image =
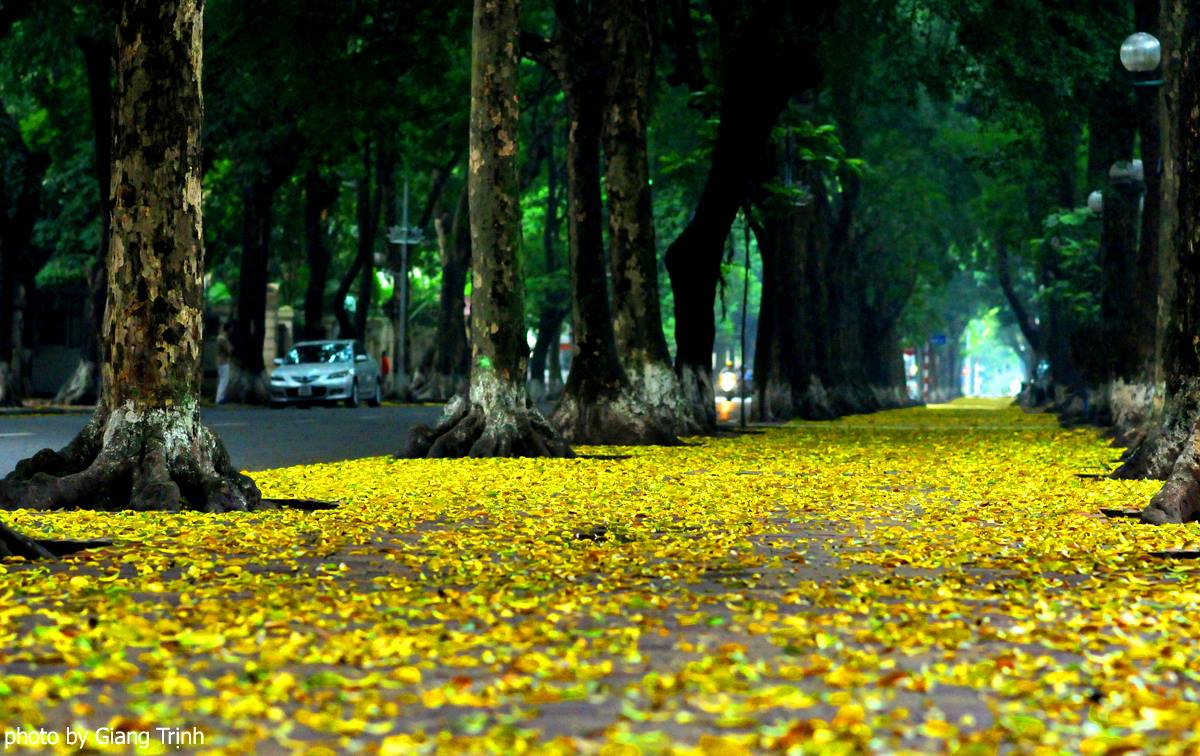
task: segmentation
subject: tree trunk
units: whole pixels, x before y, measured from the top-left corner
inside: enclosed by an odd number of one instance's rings
[[[538,324],[538,333],[530,361],[530,392],[535,401],[558,398],[562,388],[560,368],[557,385],[547,385],[546,374],[548,359],[552,359],[557,364],[562,325],[566,315],[565,294],[552,278],[543,299]],[[554,154],[552,134],[549,146],[549,157],[546,161],[547,171],[547,195],[543,227],[543,245],[547,278],[551,278],[560,268],[558,250],[560,212],[559,171]]]
[[[755,391],[753,416],[760,421],[782,421],[797,417],[823,419],[832,415],[829,407],[822,407],[814,394],[814,346],[811,300],[801,294],[807,285],[807,257],[811,226],[818,222],[812,204],[798,207],[789,202],[777,200],[768,196],[761,208],[763,221],[754,225],[763,266],[762,294],[754,362]]]
[[[95,153],[94,158],[101,223],[101,231],[97,254],[88,274],[88,295],[84,310],[85,327],[82,336],[80,360],[72,374],[59,390],[54,399],[55,404],[92,404],[98,399],[100,386],[98,365],[102,357],[100,335],[103,323],[104,303],[107,297],[105,267],[108,253],[110,209],[112,110],[112,52],[108,34],[99,38],[81,37],[76,41],[83,55],[87,74]]]
[[[472,357],[469,397],[451,399],[439,424],[434,429],[420,428],[412,433],[406,455],[412,457],[573,456],[573,452],[531,403],[525,384],[528,349],[525,339],[517,142],[518,128],[517,67],[519,0],[475,0],[473,19],[470,136],[468,177],[472,259]]]
[[[681,234],[668,248],[665,259],[674,299],[676,353],[675,368],[695,419],[704,428],[715,428],[715,401],[712,383],[712,354],[715,337],[714,306],[725,242],[736,214],[745,197],[750,175],[761,159],[770,133],[787,99],[787,92],[769,84],[771,78],[756,68],[727,83],[720,110],[720,120],[709,174],[692,218]]]
[[[219,439],[201,424],[199,414],[199,367],[203,299],[202,198],[200,169],[201,97],[201,9],[198,0],[124,0],[117,37],[117,79],[112,171],[112,205],[101,397],[90,423],[61,451],[44,450],[20,464],[0,485],[0,502],[9,507],[174,510],[185,508],[206,511],[246,510],[261,503],[256,485],[233,467]]]
[[[1178,192],[1176,199],[1178,222],[1174,239],[1176,262],[1174,294],[1166,324],[1164,357],[1167,382],[1168,401],[1173,404],[1174,422],[1185,417],[1190,432],[1184,442],[1165,485],[1142,513],[1143,521],[1154,523],[1179,523],[1197,519],[1200,511],[1200,425],[1197,421],[1200,393],[1200,349],[1195,336],[1200,325],[1200,6],[1186,0],[1163,0],[1180,23],[1178,69],[1168,69],[1167,90],[1176,98],[1181,119],[1177,147]]]
[[[715,336],[714,305],[725,241],[736,213],[745,199],[751,177],[758,175],[772,129],[791,95],[815,87],[821,78],[817,55],[819,36],[836,4],[823,0],[810,3],[713,3],[711,7],[720,38],[722,96],[719,108],[719,123],[708,176],[691,220],[667,251],[665,260],[674,296],[676,353],[675,366],[685,395],[699,424],[707,428],[715,426],[715,405],[712,384],[712,358]]]
[[[1130,285],[1136,277],[1138,218],[1141,183],[1117,181],[1105,192],[1100,264],[1103,277],[1100,307],[1101,343],[1108,345],[1104,351],[1107,358],[1101,381],[1132,383],[1143,378],[1139,344],[1150,340],[1147,333],[1139,332],[1135,327],[1134,303]]]
[[[421,375],[414,380],[413,392],[419,401],[445,401],[456,395],[467,392],[471,349],[468,343],[464,293],[467,273],[471,263],[471,240],[467,186],[463,186],[448,234],[443,219],[437,220],[437,230],[441,255],[442,275],[436,338]]]
[[[1159,29],[1163,47],[1162,71],[1165,84],[1160,91],[1157,111],[1161,137],[1158,145],[1164,168],[1158,175],[1157,298],[1152,414],[1143,434],[1130,434],[1142,438],[1123,455],[1123,463],[1111,476],[1120,479],[1165,479],[1170,475],[1200,408],[1200,374],[1190,367],[1191,334],[1181,330],[1181,309],[1193,294],[1187,288],[1193,284],[1191,271],[1185,264],[1182,192],[1185,185],[1184,160],[1189,139],[1184,106],[1187,86],[1182,78],[1185,46],[1195,40],[1184,38],[1185,16],[1190,10],[1185,2],[1162,0],[1159,10]],[[1136,7],[1140,18],[1144,10],[1139,2]],[[1147,181],[1148,195],[1154,189]],[[1151,165],[1146,165],[1147,176],[1151,173]],[[1143,216],[1143,230],[1149,229]]]
[[[337,196],[337,183],[322,176],[319,166],[308,168],[305,178],[305,206],[304,211],[306,256],[309,272],[304,305],[304,320],[300,335],[302,339],[322,339],[326,336],[324,322],[325,293],[331,259],[331,252],[326,241],[326,222]]]
[[[557,78],[564,92],[569,125],[567,151],[567,195],[572,324],[576,352],[560,401],[549,420],[567,440],[574,443],[609,444],[679,443],[675,437],[635,392],[618,358],[604,262],[603,205],[600,176],[601,141],[604,123],[607,53],[603,50],[606,21],[604,8],[565,1],[556,4],[557,37],[546,45],[543,62]]]
[[[227,401],[261,404],[270,400],[263,354],[266,335],[266,310],[270,252],[270,243],[275,186],[263,179],[255,178],[243,189],[242,246],[237,302],[237,312],[232,335],[233,356],[229,385],[226,396]]]
[[[701,431],[672,368],[669,350],[662,329],[657,259],[650,186],[647,135],[649,99],[654,73],[652,20],[645,0],[612,0],[607,5],[603,54],[608,66],[603,125],[609,219],[609,258],[613,284],[613,321],[616,344],[632,392],[655,418],[654,423],[667,435],[691,435]]]

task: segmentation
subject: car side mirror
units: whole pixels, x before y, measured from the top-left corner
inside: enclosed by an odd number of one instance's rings
[[[368,360],[368,356],[364,354],[360,354],[355,356],[355,362],[365,362]]]
[[[272,363],[276,366],[281,366],[285,363],[284,362],[283,358],[274,358]]]

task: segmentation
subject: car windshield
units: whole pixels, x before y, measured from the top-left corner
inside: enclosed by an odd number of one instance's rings
[[[288,352],[283,363],[291,365],[302,364],[351,362],[353,353],[352,345],[348,343],[322,343],[318,344],[305,344],[297,345]]]

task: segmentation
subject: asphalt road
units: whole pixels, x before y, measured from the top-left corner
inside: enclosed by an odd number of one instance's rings
[[[413,426],[436,423],[442,408],[433,406],[406,406],[348,409],[339,406],[335,408],[315,407],[309,409],[289,408],[279,410],[245,407],[215,407],[202,409],[202,418],[224,441],[235,465],[245,470],[258,470],[294,465],[394,454],[402,450]],[[0,477],[12,470],[17,462],[43,448],[62,448],[85,424],[91,415],[82,413],[49,415],[0,415]]]

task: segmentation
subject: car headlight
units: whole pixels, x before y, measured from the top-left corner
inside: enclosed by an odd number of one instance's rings
[[[270,380],[272,384],[273,383],[285,383],[285,378],[281,376],[271,376]]]
[[[336,380],[345,378],[349,376],[349,371],[344,370],[332,373],[326,376],[326,380]]]

